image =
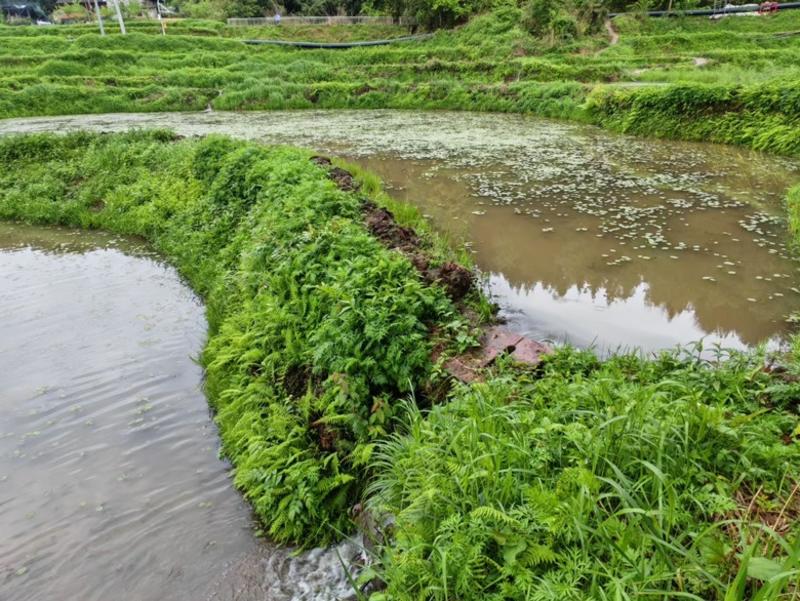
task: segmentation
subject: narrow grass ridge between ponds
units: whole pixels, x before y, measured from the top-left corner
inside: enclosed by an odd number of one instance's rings
[[[455,271],[452,254],[409,205],[391,204],[373,175],[349,172],[301,149],[266,146],[219,137],[181,140],[169,131],[117,134],[28,135],[0,139],[0,218],[102,229],[145,237],[174,264],[206,302],[210,336],[201,359],[206,371],[206,391],[219,428],[223,451],[234,465],[234,478],[272,539],[309,546],[333,541],[366,520],[375,543],[374,565],[362,572],[360,584],[369,584],[373,600],[532,600],[679,599],[714,600],[775,599],[797,591],[800,536],[800,341],[786,356],[768,361],[763,352],[725,353],[709,361],[692,349],[649,358],[627,353],[601,361],[590,352],[563,347],[531,369],[501,358],[488,369],[483,382],[469,385],[449,383],[441,368],[442,359],[476,344],[474,325],[491,319],[490,305],[476,290],[462,297],[438,283]],[[387,221],[387,206],[398,222]]]
[[[44,135],[0,140],[0,162],[6,166],[0,179],[0,218],[102,229],[145,237],[174,264],[206,302],[210,334],[201,361],[206,370],[205,388],[215,413],[224,451],[236,468],[235,483],[245,493],[273,539],[310,545],[330,542],[352,528],[348,511],[359,499],[374,441],[387,433],[404,396],[423,389],[432,376],[431,349],[459,336],[462,346],[470,342],[469,327],[442,287],[424,281],[406,255],[390,250],[365,229],[363,200],[376,180],[365,177],[362,196],[348,173],[315,164],[309,151],[244,143],[218,137],[181,141],[168,131],[121,135]],[[431,265],[446,265],[444,244],[417,238],[415,251]],[[373,200],[390,203],[386,197],[373,192]]]

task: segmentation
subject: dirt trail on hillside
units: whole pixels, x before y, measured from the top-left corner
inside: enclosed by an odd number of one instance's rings
[[[619,34],[614,27],[611,19],[605,19],[604,26],[610,38],[609,42],[609,46],[603,48],[597,51],[595,54],[598,55],[604,52],[609,48],[618,44],[620,38]]]

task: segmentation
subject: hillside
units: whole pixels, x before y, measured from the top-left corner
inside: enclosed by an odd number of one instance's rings
[[[621,40],[611,47],[606,34],[553,44],[533,37],[521,29],[518,10],[506,10],[476,18],[460,29],[438,32],[429,40],[346,50],[308,50],[243,44],[242,38],[275,36],[277,28],[238,29],[208,22],[185,22],[168,26],[169,35],[161,37],[155,24],[133,25],[131,35],[100,37],[89,25],[52,28],[0,27],[0,117],[131,111],[204,110],[252,110],[324,108],[446,109],[519,112],[584,120],[631,133],[735,143],[787,154],[800,154],[800,84],[800,36],[786,34],[800,29],[800,11],[756,18],[644,20],[626,17],[615,20]],[[356,25],[348,31],[280,28],[285,38],[360,39],[402,32]]]

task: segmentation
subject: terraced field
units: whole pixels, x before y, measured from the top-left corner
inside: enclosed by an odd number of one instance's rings
[[[421,108],[518,112],[585,120],[632,133],[736,143],[787,154],[800,153],[800,59],[800,36],[788,35],[800,28],[800,15],[789,12],[770,17],[728,18],[716,23],[707,20],[641,21],[627,16],[616,20],[621,42],[610,47],[607,37],[584,38],[577,42],[551,46],[526,34],[519,26],[520,11],[510,9],[475,19],[459,30],[438,32],[432,39],[386,46],[334,51],[246,45],[242,39],[276,36],[275,27],[239,29],[202,21],[172,24],[164,38],[154,23],[133,23],[131,35],[100,37],[90,25],[53,28],[0,27],[0,117],[131,111],[287,109],[310,108]],[[332,39],[385,37],[403,33],[399,28],[356,26],[345,35],[340,28],[324,34]],[[322,35],[312,28],[280,28],[280,35],[289,38]]]
[[[515,342],[484,362],[497,310],[473,282],[468,253],[455,251],[412,206],[387,196],[378,177],[316,152],[213,135],[201,139],[164,130],[92,133],[56,130],[0,138],[0,220],[97,229],[145,238],[175,267],[205,302],[210,334],[200,359],[223,453],[233,464],[233,483],[251,503],[262,536],[305,547],[334,542],[359,529],[369,550],[350,563],[358,588],[373,601],[795,600],[800,590],[800,336],[788,334],[780,350],[705,351],[701,345],[651,355],[617,352],[605,358],[564,344],[533,365],[514,362]],[[153,23],[132,23],[129,36],[100,36],[89,26],[41,28],[0,26],[0,118],[78,113],[335,108],[446,109],[527,113],[582,121],[629,133],[735,144],[800,157],[800,13],[712,21],[617,19],[618,44],[604,34],[556,44],[532,37],[520,28],[521,11],[508,7],[422,41],[346,50],[304,50],[244,43],[279,34],[275,28],[236,29],[204,21],[170,23],[165,37]],[[547,256],[575,256],[556,227],[599,239],[615,234],[614,249],[599,255],[607,268],[657,260],[640,240],[628,256],[610,257],[639,235],[671,262],[682,252],[708,252],[720,274],[737,275],[726,249],[740,226],[766,255],[794,261],[778,234],[782,218],[754,215],[746,202],[723,202],[702,188],[709,174],[674,174],[674,196],[664,193],[664,173],[643,174],[644,152],[623,140],[631,172],[619,177],[608,146],[594,143],[580,162],[553,143],[542,172],[550,178],[553,163],[595,186],[553,182],[551,201],[504,207],[517,221],[543,219],[535,228],[553,241]],[[692,195],[698,212],[746,210],[718,240],[700,224],[701,240],[673,243],[634,222],[668,231],[653,213],[665,209],[680,221]],[[288,38],[367,39],[404,33],[391,28],[280,29]],[[743,153],[713,173],[765,163],[757,178],[736,173],[745,192],[757,189],[775,166],[769,156]],[[29,592],[25,577],[45,582],[36,557],[21,554],[1,567],[7,580]],[[540,139],[521,135],[515,156],[507,146],[494,150],[518,176]],[[28,437],[2,423],[14,476]],[[573,222],[563,206],[572,195],[574,205],[596,218],[618,215],[617,224]],[[800,236],[800,186],[788,191],[789,223]],[[452,131],[492,139],[504,134],[485,134],[464,115]],[[478,367],[459,381],[448,375],[450,359]],[[619,203],[625,189],[646,189],[639,207]],[[666,287],[691,286],[684,267],[667,279]],[[498,171],[499,160],[480,164],[483,185]],[[694,152],[682,155],[692,168],[712,164]],[[712,285],[711,270],[696,273],[695,284]],[[469,214],[481,219],[493,208],[479,204]],[[419,178],[431,197],[435,181]],[[366,127],[354,117],[346,132]],[[29,527],[29,539],[50,541]],[[511,237],[505,225],[492,239]]]

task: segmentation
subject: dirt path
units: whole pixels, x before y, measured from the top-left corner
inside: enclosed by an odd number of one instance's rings
[[[604,25],[607,32],[610,38],[609,45],[597,51],[594,55],[599,55],[606,51],[609,48],[613,46],[618,44],[620,38],[619,34],[615,29],[612,23],[611,19],[606,19]]]
[[[606,19],[605,23],[605,27],[610,37],[610,46],[613,46],[619,43],[619,34],[614,28],[611,19]]]

